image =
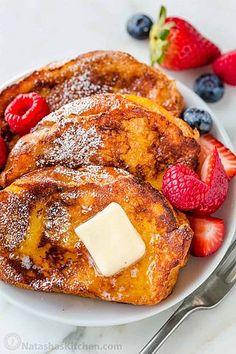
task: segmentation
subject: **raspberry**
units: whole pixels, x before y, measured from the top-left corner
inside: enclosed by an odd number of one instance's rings
[[[3,168],[5,164],[7,157],[7,149],[6,144],[3,138],[0,135],[0,168]]]
[[[19,94],[7,107],[5,111],[5,119],[9,125],[12,132],[16,134],[23,135],[29,133],[30,129],[34,127],[42,118],[50,113],[48,105],[45,99],[37,93],[33,92],[26,94]]]
[[[168,168],[164,175],[162,189],[163,187],[163,192],[172,204],[175,207],[182,210],[191,210],[195,209],[200,206],[202,200],[209,188],[206,184],[201,181],[196,173],[188,167],[182,164],[178,164]]]

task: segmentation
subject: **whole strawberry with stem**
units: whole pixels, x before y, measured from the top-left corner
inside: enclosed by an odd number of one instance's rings
[[[150,33],[151,64],[153,65],[157,63],[166,68],[172,70],[183,70],[198,67],[209,64],[219,57],[221,53],[218,47],[199,33],[193,26],[183,19],[176,17],[166,17],[166,9],[162,5],[160,12],[159,19],[152,27]]]

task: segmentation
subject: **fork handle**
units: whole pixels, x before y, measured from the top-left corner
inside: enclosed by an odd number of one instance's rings
[[[193,306],[192,302],[188,301],[184,301],[167,321],[161,328],[151,339],[146,345],[139,353],[140,354],[153,354],[157,352],[157,351],[167,339],[188,316],[193,312],[201,308],[201,307],[197,306]]]

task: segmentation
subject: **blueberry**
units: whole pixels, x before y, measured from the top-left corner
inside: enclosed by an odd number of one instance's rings
[[[152,20],[146,15],[142,14],[137,14],[135,15],[134,15],[128,20],[127,25],[127,30],[129,34],[133,37],[137,39],[144,39],[148,38],[150,30],[153,24]]]
[[[195,82],[194,86],[194,90],[204,101],[213,103],[218,101],[223,97],[224,93],[224,85],[222,81],[218,76],[214,74],[208,73],[209,74],[204,74],[199,77]]]
[[[187,108],[183,113],[183,119],[193,128],[197,128],[201,134],[207,133],[211,130],[212,126],[212,118],[210,114],[207,111],[196,108]]]

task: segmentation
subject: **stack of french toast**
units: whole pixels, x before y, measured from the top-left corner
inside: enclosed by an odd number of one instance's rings
[[[0,196],[0,280],[26,289],[71,294],[105,300],[142,305],[150,305],[158,303],[170,294],[176,282],[180,270],[186,263],[193,234],[185,215],[174,209],[161,190],[163,174],[168,166],[183,163],[193,169],[197,168],[200,150],[198,133],[179,117],[184,105],[184,101],[174,82],[160,71],[139,62],[125,52],[98,51],[85,54],[62,64],[52,64],[34,72],[0,92],[0,126],[2,135],[7,142],[9,153],[6,164],[0,176],[1,191]],[[141,258],[109,276],[100,273],[96,262],[76,231],[79,226],[88,223],[112,203],[116,203],[123,209],[132,225],[145,245],[145,251]],[[26,94],[34,91],[45,98],[51,113],[38,122],[28,134],[21,136],[12,132],[4,118],[6,107],[20,94]],[[120,228],[114,220],[114,229]],[[114,259],[118,250],[114,247]]]

